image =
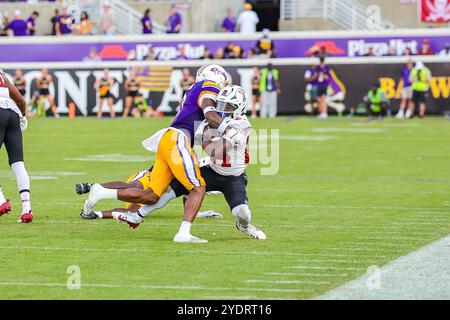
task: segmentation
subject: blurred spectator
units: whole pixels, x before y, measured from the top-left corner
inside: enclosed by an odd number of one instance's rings
[[[386,54],[386,56],[397,56],[397,51],[395,47],[390,46],[389,45],[388,50]]]
[[[370,57],[375,56],[373,49],[373,47],[369,47],[367,51],[363,56]]]
[[[440,56],[450,56],[450,43],[446,43],[444,49],[442,49],[439,53]]]
[[[234,43],[230,41],[229,41],[223,51],[224,51],[223,57],[226,59],[230,58],[233,54]]]
[[[179,43],[178,48],[177,46],[178,51],[177,55],[176,60],[188,60],[188,58],[185,53],[185,50],[184,45],[180,44]]]
[[[6,10],[1,17],[0,24],[0,36],[7,36],[8,34],[8,25],[9,23],[8,14]]]
[[[205,47],[204,52],[202,57],[199,58],[201,59],[213,59],[214,57],[211,53],[209,48]]]
[[[157,54],[154,48],[150,47],[148,52],[147,56],[145,56],[144,60],[150,61],[153,60],[158,60]]]
[[[52,25],[51,35],[56,35],[56,26],[58,19],[58,18],[60,14],[59,9],[55,9],[54,11],[54,15],[50,20],[50,21]]]
[[[413,54],[411,49],[407,47],[406,47],[403,52],[403,55],[406,56],[412,56]]]
[[[327,93],[328,87],[330,83],[331,74],[330,73],[330,67],[326,64],[325,57],[319,57],[320,64],[314,68],[314,74],[311,78],[311,82],[312,80],[316,86],[317,90],[317,100],[319,115],[319,119],[328,119],[328,112]]]
[[[269,36],[270,30],[266,28],[262,30],[263,36],[259,39],[257,41],[256,46],[256,50],[257,54],[262,55],[262,54],[267,55],[268,52],[271,51],[273,52],[274,48],[273,40],[271,40]]]
[[[237,25],[239,25],[239,29],[241,33],[248,34],[252,34],[256,32],[256,26],[259,22],[259,19],[256,13],[252,9],[252,5],[249,3],[245,3],[244,7],[244,11],[239,14],[237,21]]]
[[[115,81],[109,74],[109,69],[105,68],[103,71],[103,76],[96,79],[94,84],[94,88],[97,92],[99,97],[98,101],[98,105],[97,118],[102,118],[103,112],[102,114],[102,109],[103,103],[106,99],[106,101],[110,110],[110,117],[113,118],[115,117],[115,113],[113,103],[114,96],[112,95],[111,90],[114,85]]]
[[[135,102],[136,98],[139,93],[140,86],[139,79],[137,76],[136,70],[133,67],[130,71],[130,75],[127,79],[124,84],[124,88],[127,93],[127,95],[125,99],[125,108],[123,114],[123,118],[127,118],[130,112],[132,107]]]
[[[21,95],[25,97],[26,93],[26,80],[21,69],[16,69],[15,72],[15,74],[13,78],[13,83],[14,85],[18,90]]]
[[[190,70],[187,68],[183,68],[182,71],[182,77],[180,80],[180,86],[183,91],[182,97],[183,95],[183,98],[185,94],[191,85],[195,83],[195,81],[194,77],[190,74]]]
[[[59,16],[58,17],[55,25],[56,35],[58,36],[71,34],[72,32],[72,28],[73,18],[69,12],[68,7],[66,4],[63,9],[63,14]]]
[[[88,62],[97,62],[102,61],[101,57],[99,56],[98,56],[96,47],[91,47],[90,52],[89,50],[89,55],[83,58],[83,61]]]
[[[364,100],[366,104],[367,113],[371,116],[382,117],[385,115],[389,107],[389,101],[386,96],[386,95],[382,89],[380,83],[374,83],[370,88]]]
[[[252,92],[252,109],[251,118],[254,118],[253,119],[257,117],[257,109],[259,109],[260,95],[260,90],[259,92],[260,84],[260,77],[261,77],[259,69],[255,66],[253,69],[253,74],[251,82]]]
[[[128,52],[127,61],[135,61],[137,59],[136,54],[136,50],[132,50],[134,49],[131,50]]]
[[[152,23],[151,16],[150,17],[151,10],[150,9],[146,9],[144,13],[144,15],[141,19],[142,26],[143,30],[143,34],[152,34]]]
[[[224,49],[222,48],[218,48],[215,53],[214,55],[214,59],[223,59],[225,58]]]
[[[413,94],[412,83],[410,79],[411,72],[414,65],[412,59],[409,59],[406,65],[401,72],[401,78],[403,82],[403,86],[401,94],[401,100],[399,110],[395,118],[401,119],[405,117],[409,119],[414,109],[414,105],[412,100]]]
[[[180,32],[182,25],[182,18],[176,7],[176,4],[172,4],[172,5],[169,12],[170,13],[165,20],[165,21],[167,28],[166,33],[180,33]]]
[[[261,70],[260,84],[261,102],[260,116],[263,118],[269,117],[272,118],[276,117],[277,113],[277,96],[280,92],[279,77],[279,70],[272,67],[274,66],[270,63]]]
[[[315,75],[314,68],[315,70],[315,65],[311,65],[313,66],[307,68],[304,74],[305,83],[306,83],[305,93],[304,95],[306,103],[304,107],[305,111],[310,114],[314,114],[314,109],[317,108],[317,83],[316,79],[317,80],[314,76]]]
[[[92,28],[93,24],[89,17],[88,13],[85,11],[84,11],[81,13],[80,22],[76,29],[76,34],[81,35],[89,35],[93,34],[93,32]]]
[[[417,61],[414,67],[411,72],[410,79],[412,82],[413,94],[413,98],[415,109],[419,108],[419,117],[422,118],[425,116],[426,106],[426,100],[428,97],[429,85],[430,87],[431,74],[430,70],[424,65],[422,61]],[[411,117],[413,114],[411,112]]]
[[[224,19],[221,26],[223,32],[235,32],[236,26],[236,19],[233,15],[232,9],[231,8],[227,8],[227,15]]]
[[[113,35],[114,33],[114,18],[111,10],[111,6],[109,2],[105,1],[103,4],[103,12],[101,16],[100,23],[100,30],[102,34],[107,35]]]
[[[9,35],[18,36],[26,36],[27,34],[27,25],[25,21],[21,18],[21,11],[19,10],[15,10],[14,13],[14,18],[8,25]]]
[[[422,46],[419,51],[418,54],[419,55],[433,55],[434,53],[430,46],[430,43],[428,39],[424,39],[422,42]]]
[[[35,35],[35,28],[36,20],[39,16],[39,14],[37,11],[33,11],[31,15],[27,20],[26,23],[27,23],[28,35],[33,36]]]
[[[242,48],[238,45],[234,45],[233,47],[231,56],[228,58],[235,59],[241,59],[245,58],[245,54]]]
[[[327,50],[326,46],[321,46],[319,52],[318,57],[322,56],[323,57],[331,57],[333,56],[331,52],[330,54]]]
[[[250,59],[258,57],[257,56],[256,49],[254,48],[252,48],[248,50],[247,57],[248,58]]]

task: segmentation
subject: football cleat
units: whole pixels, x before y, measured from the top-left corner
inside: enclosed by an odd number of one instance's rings
[[[204,211],[198,212],[198,213],[196,217],[199,218],[223,218],[223,215],[219,213],[212,210],[206,210],[208,211]]]
[[[126,213],[122,213],[116,217],[119,222],[123,222],[126,223],[131,227],[129,228],[135,229],[138,227],[143,220],[140,216],[136,214]]]
[[[90,192],[90,189],[92,185],[91,183],[79,183],[75,185],[75,187],[76,193],[80,195],[85,194]]]
[[[181,243],[205,243],[209,242],[205,239],[203,239],[190,235],[192,234],[184,234],[178,233],[174,236],[173,240],[174,242]]]
[[[92,210],[89,214],[85,214],[83,210],[81,210],[80,215],[83,219],[90,220],[97,219],[100,217],[93,211]]]
[[[0,216],[3,216],[1,215],[6,214],[11,211],[11,209],[10,200],[6,200],[3,204],[0,205]]]
[[[97,194],[102,187],[100,184],[94,183],[94,184],[90,186],[90,190],[88,199],[85,202],[83,210],[85,212],[91,212],[93,207],[95,206],[98,201],[97,196]]]
[[[254,226],[250,224],[246,227],[242,227],[237,221],[236,226],[236,228],[240,231],[249,235],[254,239],[262,240],[266,240],[268,238],[267,237],[264,232],[258,229]]]
[[[33,215],[31,211],[27,212],[29,213],[23,213],[18,221],[18,223],[31,223],[33,219]]]

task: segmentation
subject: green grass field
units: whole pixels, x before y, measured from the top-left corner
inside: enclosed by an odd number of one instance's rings
[[[313,298],[363,274],[372,265],[382,266],[388,262],[450,233],[450,122],[441,118],[423,120],[367,122],[363,119],[331,118],[327,123],[309,118],[280,118],[273,120],[253,120],[255,129],[280,128],[280,169],[277,175],[262,176],[258,165],[250,166],[248,172],[250,180],[248,189],[254,224],[266,232],[268,241],[255,241],[235,229],[233,219],[222,196],[209,196],[204,203],[203,209],[214,209],[224,214],[224,219],[197,219],[192,229],[193,234],[210,240],[208,244],[176,244],[171,241],[178,228],[182,215],[182,200],[176,200],[150,217],[135,231],[112,220],[83,221],[79,216],[85,198],[74,193],[74,183],[81,182],[125,180],[133,171],[147,168],[151,163],[151,154],[142,148],[141,141],[170,122],[169,117],[161,120],[32,119],[25,135],[25,161],[32,180],[32,199],[35,222],[24,226],[16,223],[20,213],[20,203],[15,181],[7,164],[6,151],[1,150],[1,184],[6,196],[12,200],[13,212],[0,218],[0,295],[2,299],[306,299]],[[72,265],[80,266],[82,289],[67,290],[67,268]],[[96,208],[104,209],[119,206],[116,201],[100,203]]]

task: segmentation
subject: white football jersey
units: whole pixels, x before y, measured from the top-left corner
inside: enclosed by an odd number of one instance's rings
[[[210,157],[209,166],[216,172],[221,175],[228,176],[238,176],[245,172],[249,161],[248,144],[252,126],[245,115],[235,119],[235,125],[232,126],[246,137],[245,142],[241,144],[237,144],[232,147],[225,156],[220,159]],[[196,135],[198,138],[198,134],[203,134],[204,127],[208,124],[205,119],[198,127]]]
[[[15,112],[20,116],[22,116],[20,109],[18,108],[16,104],[10,97],[9,90],[6,86],[5,74],[0,72],[0,108],[5,109],[10,109]]]

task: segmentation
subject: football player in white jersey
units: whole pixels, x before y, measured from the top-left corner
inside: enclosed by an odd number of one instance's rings
[[[196,132],[196,144],[200,144],[209,156],[200,160],[201,173],[206,183],[206,191],[218,191],[224,194],[226,200],[236,221],[236,226],[238,230],[247,234],[256,239],[265,240],[266,234],[251,224],[251,211],[248,205],[246,187],[248,179],[245,170],[249,162],[248,147],[251,125],[245,115],[247,102],[244,89],[239,86],[229,86],[221,90],[218,96],[217,110],[233,120],[233,129],[239,132],[240,138],[231,140],[224,138],[208,125],[206,121],[200,124]],[[128,223],[131,227],[136,228],[142,221],[144,217],[149,215],[154,211],[163,207],[172,200],[179,196],[187,194],[187,190],[177,180],[173,180],[170,186],[171,190],[166,191],[155,205],[144,205],[136,212],[112,211],[113,217],[119,221]],[[102,216],[102,212],[81,213],[86,218],[90,218]]]
[[[27,127],[27,121],[25,117],[26,113],[26,104],[25,100],[16,87],[9,81],[4,73],[0,69],[0,148],[4,143],[8,154],[9,164],[16,177],[18,187],[22,203],[22,214],[18,222],[23,223],[27,223],[32,222],[33,218],[30,199],[30,180],[24,165],[22,133]],[[11,211],[10,200],[6,200],[0,186],[0,216]]]

